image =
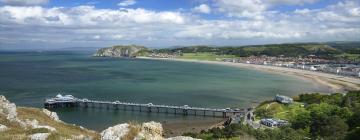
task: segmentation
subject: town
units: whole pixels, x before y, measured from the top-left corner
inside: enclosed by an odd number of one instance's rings
[[[214,59],[217,61],[236,63],[241,63],[259,65],[271,66],[291,68],[298,69],[328,73],[343,76],[353,77],[360,78],[360,62],[356,60],[331,60],[320,58],[315,55],[309,55],[305,57],[297,56],[299,57],[287,57],[283,55],[277,56],[268,56],[264,55],[258,56],[240,57],[232,58],[224,58],[219,54],[218,57]],[[170,54],[164,53],[158,53],[154,52],[147,56],[149,57],[158,58],[168,58],[173,59],[182,58],[183,53],[179,52],[174,53]]]

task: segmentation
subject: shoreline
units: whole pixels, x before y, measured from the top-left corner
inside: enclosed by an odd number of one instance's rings
[[[308,81],[318,85],[318,86],[322,86],[330,89],[328,93],[338,92],[343,93],[350,90],[360,90],[360,79],[353,78],[351,77],[347,77],[320,72],[297,69],[282,67],[271,66],[261,65],[250,64],[240,63],[225,62],[219,61],[197,60],[188,59],[166,58],[139,57],[136,58],[138,59],[159,60],[170,61],[191,62],[207,64],[211,64],[227,66],[241,68],[253,69],[259,71],[270,73],[283,75],[292,76],[299,79]]]

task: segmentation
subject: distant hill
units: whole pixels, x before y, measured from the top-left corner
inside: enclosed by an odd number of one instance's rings
[[[258,45],[238,46],[239,47],[234,46],[230,47],[226,46],[223,47],[219,46],[215,47],[203,46],[192,46],[175,48],[161,49],[155,51],[165,53],[169,53],[182,51],[180,52],[184,53],[193,53],[210,52],[215,53],[221,55],[233,55],[241,57],[266,55],[269,56],[277,56],[281,55],[291,57],[303,56],[314,55],[321,57],[333,57],[337,55],[348,53],[349,54],[360,54],[360,42],[327,42],[323,43],[299,43],[277,44]]]
[[[97,51],[94,55],[94,56],[101,57],[135,57],[143,54],[149,51],[149,49],[143,46],[131,45],[117,45],[112,47],[102,48],[98,50]]]

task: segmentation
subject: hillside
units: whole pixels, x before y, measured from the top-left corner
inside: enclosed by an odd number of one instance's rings
[[[56,113],[49,111],[45,109],[32,108],[16,107],[16,105],[7,101],[4,96],[0,96],[0,140],[8,140],[15,139],[19,140],[26,139],[42,139],[46,138],[51,139],[100,139],[100,135],[96,132],[77,126],[70,124],[65,123],[60,120],[59,119]]]
[[[313,139],[336,140],[357,140],[360,136],[360,91],[350,91],[345,94],[335,93],[327,95],[317,93],[305,94],[301,94],[297,97],[294,97],[295,103],[288,105],[281,104],[271,101],[266,101],[260,104],[256,109],[255,114],[257,119],[266,118],[277,118],[286,120],[290,122],[290,125],[275,128],[273,127],[262,126],[256,130],[249,125],[239,124],[231,124],[222,129],[218,128],[214,128],[198,133],[189,132],[184,134],[186,135],[198,138],[205,139],[246,139],[269,140],[296,140]]]
[[[135,57],[139,55],[143,55],[145,53],[149,51],[147,50],[150,50],[143,46],[131,45],[126,46],[122,45],[118,45],[116,46],[104,48],[99,49],[94,55],[94,56],[101,57]]]
[[[244,46],[221,46],[215,47],[203,46],[193,46],[173,48],[161,49],[155,51],[162,53],[173,53],[177,52],[188,53],[211,53],[219,55],[233,55],[238,57],[259,56],[263,55],[272,56],[279,56],[281,55],[287,57],[293,57],[302,56],[315,55],[319,57],[326,58],[335,59],[341,57],[350,57],[349,55],[350,53],[352,58],[360,58],[360,43],[354,42],[334,42],[330,43],[302,43],[280,44],[254,45]]]

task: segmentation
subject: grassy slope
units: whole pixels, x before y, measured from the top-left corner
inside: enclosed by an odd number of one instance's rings
[[[84,135],[85,136],[90,136],[96,139],[100,139],[100,137],[98,133],[86,129],[82,129],[78,126],[74,126],[69,124],[66,124],[61,122],[57,122],[53,120],[41,111],[41,109],[33,108],[29,108],[19,107],[18,109],[17,107],[18,117],[22,120],[27,119],[31,119],[29,120],[35,119],[39,121],[39,125],[47,125],[55,128],[57,132],[50,132],[51,134],[48,139],[60,140],[61,139],[72,138],[72,136]],[[26,130],[18,125],[13,123],[10,123],[4,116],[0,116],[0,124],[4,124],[4,125],[8,126],[9,130],[2,132],[0,132],[0,138],[1,140],[12,139],[27,139],[27,136],[33,134],[42,132],[46,133],[50,131],[46,129],[32,129]]]
[[[292,103],[294,104],[286,105],[275,102],[269,102],[264,104],[263,104],[257,107],[257,109],[264,109],[271,110],[271,113],[274,118],[282,119],[287,120],[289,120],[293,118],[297,113],[305,111],[305,109],[306,108],[302,107],[302,103],[296,102]]]
[[[232,55],[217,55],[213,53],[183,53],[183,56],[178,57],[181,59],[187,59],[202,60],[208,60],[212,61],[217,59],[215,58],[236,58],[236,56]]]

